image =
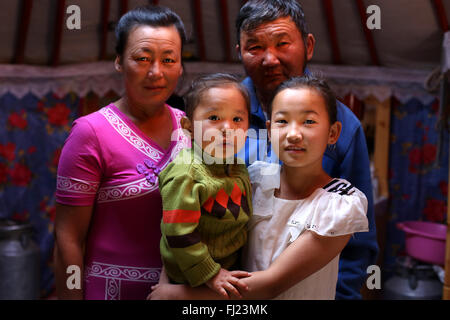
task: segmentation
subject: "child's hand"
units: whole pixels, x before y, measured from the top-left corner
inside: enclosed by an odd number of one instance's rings
[[[251,273],[244,271],[229,271],[225,269],[221,268],[217,275],[216,275],[205,283],[211,289],[215,291],[225,298],[229,299],[231,294],[239,298],[242,298],[240,291],[244,292],[248,291],[248,286],[239,278],[243,278],[251,276]]]

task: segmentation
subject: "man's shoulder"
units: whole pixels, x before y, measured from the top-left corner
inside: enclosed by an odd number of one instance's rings
[[[343,126],[344,127],[350,131],[353,132],[358,128],[362,126],[360,121],[349,107],[344,104],[338,100],[336,100],[337,104],[337,120],[341,122]]]

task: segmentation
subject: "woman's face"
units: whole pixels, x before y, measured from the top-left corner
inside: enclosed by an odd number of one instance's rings
[[[135,28],[130,31],[125,49],[122,57],[117,57],[115,63],[116,69],[123,74],[127,97],[130,103],[141,106],[162,106],[176,88],[178,80],[183,71],[181,61],[181,39],[175,26],[165,27],[154,27],[142,25]]]

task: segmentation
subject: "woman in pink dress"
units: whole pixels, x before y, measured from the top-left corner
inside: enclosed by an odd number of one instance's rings
[[[125,94],[121,99],[91,114],[76,120],[63,148],[58,169],[56,198],[57,204],[55,227],[55,271],[57,295],[61,299],[144,299],[150,291],[150,287],[158,282],[162,265],[159,248],[162,207],[158,186],[157,174],[171,161],[182,148],[189,147],[189,141],[180,128],[180,119],[184,113],[168,106],[165,102],[173,92],[183,71],[181,60],[182,47],[186,37],[183,24],[179,17],[169,9],[162,7],[142,7],[130,11],[121,18],[116,28],[117,41],[115,67],[123,76]],[[69,265],[79,267],[81,278],[81,289],[76,286],[76,269],[68,269]]]

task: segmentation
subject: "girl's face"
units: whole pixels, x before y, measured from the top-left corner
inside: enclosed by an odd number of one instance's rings
[[[292,167],[322,167],[322,158],[325,150],[328,144],[334,144],[339,137],[341,125],[339,122],[330,125],[328,112],[324,100],[321,95],[313,89],[305,88],[296,88],[292,89],[286,89],[277,94],[273,101],[272,108],[272,120],[267,122],[269,133],[273,147],[279,158],[286,165]]]
[[[195,109],[193,115],[193,124],[192,128],[194,139],[199,146],[207,153],[214,157],[223,158],[227,158],[231,157],[235,154],[244,146],[247,132],[249,125],[249,115],[247,110],[246,101],[240,91],[233,85],[208,89],[203,92],[199,103]]]

